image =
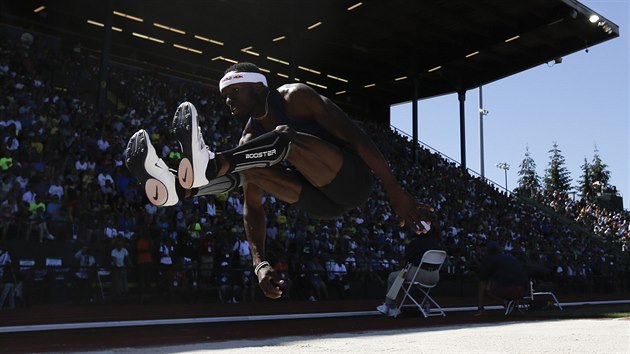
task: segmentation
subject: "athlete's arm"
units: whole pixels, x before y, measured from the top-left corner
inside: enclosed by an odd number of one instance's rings
[[[243,216],[244,228],[249,244],[254,267],[265,260],[266,223],[262,201],[262,191],[258,186],[248,183],[243,186],[244,196]]]
[[[348,143],[351,148],[356,152],[380,180],[389,196],[391,206],[400,218],[401,225],[409,224],[416,232],[422,233],[426,232],[420,221],[430,222],[425,210],[433,211],[431,207],[417,202],[413,197],[403,190],[387,163],[381,152],[363,130],[356,125],[336,104],[326,97],[319,94],[307,85],[297,84],[289,89],[285,95],[288,111],[298,117],[312,117],[324,128],[338,138]]]
[[[244,183],[243,188],[244,201],[243,210],[243,219],[244,229],[249,245],[252,258],[253,267],[256,268],[261,262],[266,261],[265,255],[266,225],[264,206],[262,201],[263,197],[263,193],[262,189],[255,185],[250,183]],[[279,277],[271,266],[268,265],[259,269],[256,273],[261,289],[266,296],[272,298],[278,298],[283,294],[279,287],[283,282]],[[249,140],[252,137],[247,128],[240,141],[239,145]]]

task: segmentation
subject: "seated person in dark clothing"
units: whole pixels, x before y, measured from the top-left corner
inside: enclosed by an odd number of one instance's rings
[[[425,252],[431,250],[440,250],[444,249],[437,243],[440,239],[439,223],[436,221],[432,221],[430,230],[425,234],[417,234],[414,232],[409,232],[410,241],[405,247],[404,263],[403,268],[411,264],[405,275],[406,280],[411,280],[417,269]],[[396,317],[399,312],[398,306],[403,299],[404,292],[399,290],[395,299],[386,296],[385,302],[381,305],[377,307],[378,311],[385,315]],[[439,281],[434,277],[439,277],[439,274],[430,272],[421,268],[414,280],[418,280],[425,283],[431,283]],[[400,272],[400,270],[389,273],[387,291],[388,293]]]
[[[527,288],[528,278],[523,266],[520,261],[511,255],[503,253],[499,244],[495,241],[490,241],[487,245],[487,255],[483,262],[479,273],[478,304],[479,314],[483,313],[484,309],[484,299],[486,291],[491,296],[503,301],[507,301],[522,298],[525,294]]]

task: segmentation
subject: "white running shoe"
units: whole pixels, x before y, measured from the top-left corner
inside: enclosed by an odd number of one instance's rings
[[[148,134],[144,129],[140,129],[129,140],[126,150],[126,157],[125,161],[128,168],[131,172],[145,188],[145,192],[150,202],[157,206],[171,206],[176,204],[179,200],[176,190],[175,177],[174,173],[170,171],[168,167],[164,161],[158,157],[155,149],[152,145]]]
[[[204,142],[198,122],[198,118],[196,108],[189,102],[183,102],[177,109],[172,122],[172,131],[175,137],[179,141],[182,151],[182,158],[180,161],[178,169],[178,179],[181,186],[186,189],[197,188],[207,185],[210,182],[206,176],[206,171],[209,161],[215,157],[214,153],[210,151]]]
[[[389,307],[384,303],[383,303],[376,308],[378,312],[380,312],[382,314],[387,316],[389,313]]]

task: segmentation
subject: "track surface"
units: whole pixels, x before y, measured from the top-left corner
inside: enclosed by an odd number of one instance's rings
[[[585,353],[627,354],[630,350],[630,321],[624,320],[552,320],[529,322],[509,322],[457,325],[404,329],[329,334],[314,336],[298,336],[260,339],[254,340],[236,340],[217,342],[202,342],[193,344],[144,348],[121,348],[106,352],[125,353],[197,353],[201,352],[224,353],[350,353],[354,354],[377,353],[522,353]]]
[[[45,331],[0,334],[1,351],[6,353],[110,351],[117,348],[164,348],[158,352],[180,351],[168,348],[173,345],[202,344],[202,350],[222,347],[217,343],[233,340],[250,340],[259,341],[282,337],[320,337],[345,333],[344,337],[354,337],[370,331],[393,330],[397,333],[402,331],[425,332],[446,326],[468,327],[475,324],[484,326],[506,321],[532,322],[518,313],[507,318],[500,311],[490,311],[484,316],[474,316],[474,312],[449,312],[446,317],[422,318],[415,309],[407,309],[400,318],[394,319],[374,314],[369,316],[212,323],[189,325],[144,326],[135,327]],[[287,302],[267,301],[253,304],[163,305],[119,305],[25,309],[3,311],[0,317],[0,327],[33,324],[67,323],[207,317],[268,315],[273,314],[302,314],[307,313],[373,311],[378,301],[364,301]],[[444,299],[441,303],[444,307],[455,306],[471,306],[471,299]],[[625,332],[627,336],[630,331],[629,327]]]

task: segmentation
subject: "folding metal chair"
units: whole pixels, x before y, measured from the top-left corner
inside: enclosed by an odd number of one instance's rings
[[[524,296],[524,300],[529,300],[527,301],[533,302],[534,301],[536,296],[547,296],[551,297],[554,301],[554,305],[561,310],[563,309],[560,303],[554,293],[550,291],[535,291],[534,286],[534,282],[531,278],[529,284],[530,282],[529,295],[525,297]]]
[[[447,255],[445,251],[439,250],[430,250],[425,252],[418,267],[412,276],[405,279],[403,286],[405,294],[398,307],[399,313],[401,308],[406,307],[417,307],[424,317],[433,316],[445,316],[445,313],[438,303],[429,295],[430,291],[439,283],[439,273]],[[413,289],[418,290],[419,294],[422,298],[419,302],[412,294]],[[433,281],[423,281],[423,279],[433,279]],[[420,277],[420,273],[424,273]]]

